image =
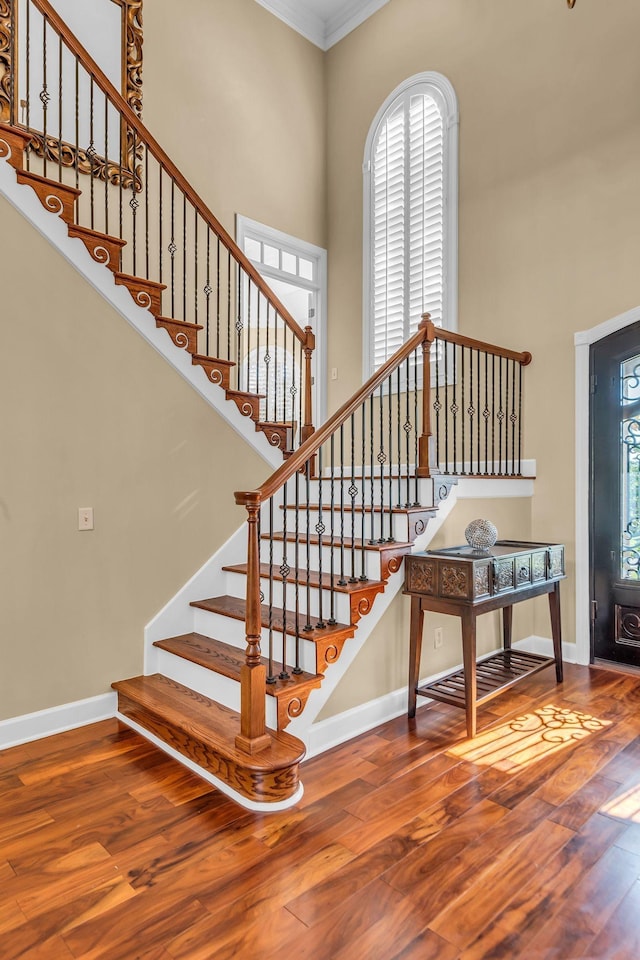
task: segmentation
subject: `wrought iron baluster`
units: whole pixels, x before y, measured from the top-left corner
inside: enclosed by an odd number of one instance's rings
[[[171,317],[175,319],[175,255],[177,251],[177,246],[175,242],[175,182],[172,177],[171,184],[171,240],[168,249],[171,259],[171,276],[170,280],[171,296]]]
[[[323,593],[322,589],[323,571],[323,536],[326,528],[323,519],[323,458],[322,460],[323,446],[318,449],[317,455],[318,459],[318,474],[319,478],[318,489],[319,493],[318,500],[318,521],[316,525],[316,533],[318,537],[318,569],[320,586],[318,592],[318,599],[319,615],[316,627],[323,630],[327,625],[323,618]]]
[[[300,559],[299,555],[300,541],[300,499],[299,486],[300,472],[296,470],[295,477],[295,543],[294,552],[295,574],[295,639],[294,664],[293,673],[297,675],[302,674],[300,655],[300,567]],[[260,301],[258,298],[258,308]]]
[[[270,364],[271,360],[270,349],[270,314],[271,304],[267,300],[266,336],[266,342],[265,353],[262,361],[264,382],[264,390],[265,398],[264,402],[265,418],[268,422],[269,416],[270,386]]]
[[[399,509],[402,505],[402,495],[401,491],[402,483],[402,462],[401,423],[401,381],[400,366],[398,366],[396,373],[396,413],[397,421],[396,425],[397,429],[397,455],[398,461],[397,506]]]
[[[129,204],[132,211],[132,251],[133,275],[137,277],[137,211],[139,204],[137,197],[137,182],[135,172],[132,177],[132,196]],[[137,137],[135,129],[131,130],[133,143],[132,143],[134,170],[135,171],[135,160],[137,153]]]
[[[412,426],[410,416],[410,391],[411,359],[409,356],[405,362],[405,375],[406,379],[405,388],[405,416],[404,431],[405,429],[406,462],[405,466],[406,472],[406,498],[405,507],[410,506],[411,500],[411,496],[410,487],[411,483],[410,464],[410,437],[412,430]]]
[[[279,348],[278,339],[279,321],[280,317],[276,309],[275,314],[273,356],[274,367],[273,386],[273,420],[277,422],[279,418],[278,417],[279,379],[278,374]]]
[[[454,473],[457,472],[458,448],[457,416],[459,408],[457,401],[457,345],[453,343],[453,395],[451,411],[452,415],[453,443],[453,467]]]
[[[282,648],[281,669],[279,675],[279,679],[288,681],[289,677],[286,660],[287,630],[288,625],[287,592],[288,578],[291,571],[287,560],[288,548],[288,483],[285,483],[283,489],[283,560],[279,570],[282,581]]]
[[[163,166],[158,164],[159,174],[159,201],[158,224],[158,235],[159,239],[158,254],[158,266],[159,282],[163,283],[163,188],[164,170]]]
[[[335,625],[336,621],[335,612],[335,503],[335,433],[332,433],[330,439],[330,448],[329,452],[330,458],[330,565],[329,576],[330,604],[329,625]],[[322,589],[322,582],[319,587]]]
[[[444,472],[449,474],[449,409],[450,405],[449,400],[449,349],[449,344],[446,340],[444,343],[445,369],[445,402],[444,406],[445,412],[444,439],[445,437],[445,467]]]
[[[199,314],[199,289],[198,285],[199,277],[198,239],[199,235],[199,218],[197,208],[194,207],[194,305],[193,320],[197,325]]]
[[[488,355],[485,351],[484,356],[484,396],[485,404],[483,414],[485,425],[485,441],[484,448],[485,462],[484,471],[485,475],[489,473],[488,462],[489,462],[488,451],[489,418],[490,414],[488,403],[488,384],[489,380],[488,359]]]
[[[62,38],[60,34],[58,48],[58,70],[59,74],[58,81],[58,180],[62,183],[62,114],[63,92],[63,71],[62,67],[63,59],[63,49]],[[105,103],[107,102],[105,97]]]
[[[491,354],[492,375],[491,382],[491,394],[492,398],[491,411],[491,446],[492,474],[496,475],[495,464],[495,422],[496,418],[495,411],[495,386],[496,382],[495,369],[495,354]]]
[[[476,406],[477,412],[476,426],[477,444],[477,474],[481,473],[480,463],[481,459],[481,423],[480,419],[481,397],[481,363],[480,352],[479,348],[476,352],[476,363],[477,375],[476,379],[477,387],[477,402]]]
[[[186,194],[183,193],[183,205],[182,216],[183,238],[182,277],[182,320],[187,321],[187,203]]]
[[[393,518],[391,513],[393,501],[393,492],[392,488],[393,478],[393,436],[392,413],[392,400],[393,396],[392,383],[392,375],[390,375],[387,381],[388,385],[388,459],[387,463],[388,499],[388,514],[389,532],[388,541],[393,541]]]
[[[355,507],[358,490],[355,481],[355,414],[352,414],[350,418],[351,441],[350,445],[351,455],[351,484],[349,489],[349,493],[351,498],[351,546],[350,550],[351,556],[351,575],[349,579],[350,583],[357,583],[356,570],[356,553],[355,530]]]
[[[360,580],[365,579],[366,562],[365,557],[366,519],[366,488],[365,475],[366,443],[366,420],[365,413],[367,405],[363,403],[361,409],[361,447],[362,479],[360,493],[361,525],[361,573]],[[374,520],[374,513],[372,509],[370,516],[370,521],[371,529],[373,532]]]
[[[30,26],[31,14],[31,3],[27,0],[26,7],[26,67],[25,71],[26,75],[26,123],[27,129],[31,130],[30,111],[30,98],[31,86],[30,82],[31,62],[31,56],[30,52],[31,40],[31,30]],[[31,151],[28,144],[26,151],[26,165],[28,172],[30,169],[30,163]],[[78,98],[77,77],[78,61],[76,56],[76,107]],[[17,15],[13,20],[14,26],[17,22]],[[12,75],[16,72],[14,64]],[[14,49],[17,49],[17,42],[15,42]]]
[[[143,147],[144,151],[145,167],[145,172],[144,176],[145,182],[144,192],[145,208],[145,277],[150,280],[150,249],[149,212],[149,151],[145,144]]]
[[[419,424],[418,407],[418,373],[420,354],[420,350],[414,351],[413,380],[414,434],[414,497],[413,506],[419,505],[419,488],[418,465],[419,460],[418,447]]]
[[[306,488],[305,495],[306,517],[305,548],[306,556],[305,560],[306,564],[305,576],[306,580],[306,623],[303,630],[309,632],[313,630],[311,619],[311,570],[310,566],[311,560],[311,532],[310,509],[311,460],[307,460],[305,467],[305,474]]]
[[[384,447],[384,383],[381,383],[378,389],[379,410],[378,411],[379,447],[377,458],[380,472],[379,477],[380,509],[380,534],[378,539],[378,543],[384,542],[385,538],[384,532],[385,526],[385,501],[384,478],[384,465],[387,459]]]
[[[498,419],[498,455],[499,475],[503,475],[503,386],[503,370],[502,357],[498,357],[499,373],[499,388],[498,392],[499,400],[499,405],[497,417]]]
[[[105,145],[104,150],[105,164],[104,187],[104,200],[105,204],[104,219],[104,230],[105,234],[109,235],[109,177],[108,173],[109,157],[108,149],[109,121],[109,101],[106,95],[104,99],[105,109],[104,123],[105,125]]]
[[[369,544],[373,545],[377,543],[375,535],[374,523],[373,518],[375,514],[375,453],[374,446],[375,442],[374,433],[374,396],[372,392],[369,398],[369,421],[370,425],[369,462],[369,494],[371,518],[371,524]],[[365,481],[365,465],[363,462],[363,486]]]
[[[211,296],[212,292],[211,283],[211,229],[207,224],[206,233],[206,280],[204,289],[205,297],[205,308],[206,312],[205,325],[205,351],[206,355],[210,355],[211,320]]]
[[[278,680],[275,672],[274,651],[273,606],[274,582],[274,517],[273,512],[274,508],[273,497],[269,498],[269,508],[268,512],[269,522],[269,566],[268,571],[269,575],[268,592],[268,661],[266,683],[273,684]]]
[[[515,438],[515,430],[517,417],[515,412],[516,390],[516,361],[512,359],[512,390],[511,394],[512,398],[512,406],[510,415],[511,427],[511,446],[512,450],[511,461],[511,474],[515,475],[515,466],[517,457],[516,453]]]
[[[435,353],[435,397],[433,405],[435,416],[435,451],[437,468],[440,469],[440,412],[441,408],[440,395],[440,353],[441,349],[439,341],[435,339],[434,343]]]
[[[519,378],[518,401],[518,475],[522,472],[521,466],[522,444],[522,376],[523,378],[522,364],[519,364]]]
[[[505,399],[503,423],[504,425],[504,473],[509,474],[509,366],[510,362],[509,358],[505,358]]]
[[[231,308],[231,296],[232,274],[232,264],[231,251],[228,249],[227,276],[227,359],[231,361],[231,317],[232,313]]]
[[[246,275],[246,282],[245,286],[246,292],[246,314],[247,318],[246,327],[246,344],[245,348],[246,358],[246,377],[245,390],[249,391],[250,373],[251,332],[251,286],[252,282],[250,277]]]
[[[468,347],[469,353],[469,404],[467,411],[469,418],[469,473],[473,475],[473,450],[474,428],[474,420],[475,410],[473,402],[474,397],[473,364],[473,351]]]
[[[216,287],[216,357],[220,358],[220,343],[221,321],[221,309],[220,305],[221,289],[221,244],[220,237],[217,237],[217,241],[216,268],[217,272]]]
[[[340,426],[340,577],[337,583],[341,586],[345,586],[347,582],[345,576],[345,552],[344,535],[345,491],[344,487],[345,479],[345,454],[344,431],[344,426],[342,423]]]
[[[464,476],[466,472],[465,465],[465,384],[466,380],[465,375],[465,349],[462,344],[460,349],[461,371],[461,468],[460,472]]]
[[[50,98],[47,87],[47,33],[48,21],[46,17],[43,17],[43,86],[40,94],[40,98],[43,108],[43,174],[46,179],[47,175],[47,155],[48,151],[47,146],[48,124],[47,125],[48,109],[48,105]]]

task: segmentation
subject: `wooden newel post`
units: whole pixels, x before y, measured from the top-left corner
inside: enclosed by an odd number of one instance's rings
[[[241,669],[241,732],[236,738],[236,747],[248,753],[255,753],[270,747],[271,739],[266,731],[265,708],[266,680],[266,669],[261,660],[260,642],[261,638],[261,615],[258,526],[260,507],[260,495],[256,493],[236,494],[236,502],[246,505],[248,513],[247,589],[246,600],[246,660]]]
[[[303,347],[305,359],[304,386],[304,422],[301,432],[301,442],[306,441],[315,431],[313,424],[312,395],[312,387],[313,383],[311,362],[314,349],[315,349],[315,336],[311,327],[307,326],[305,330],[306,339]]]
[[[430,478],[435,465],[433,461],[432,450],[431,409],[431,347],[435,337],[435,326],[431,321],[429,313],[424,313],[418,328],[424,331],[424,338],[422,344],[422,361],[423,367],[422,390],[422,431],[419,438],[418,453],[417,475],[422,478]]]

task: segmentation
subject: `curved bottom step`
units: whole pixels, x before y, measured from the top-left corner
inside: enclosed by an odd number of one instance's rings
[[[225,792],[250,809],[280,809],[294,804],[300,798],[301,790],[298,778],[298,767],[305,754],[304,744],[290,734],[268,730],[272,746],[251,756],[235,748],[235,740],[240,731],[240,715],[233,711],[160,674],[115,682],[111,685],[118,692],[118,711],[124,721],[130,720],[137,731],[150,733],[153,741],[171,753],[186,758],[191,769],[200,770],[204,776],[227,787]]]

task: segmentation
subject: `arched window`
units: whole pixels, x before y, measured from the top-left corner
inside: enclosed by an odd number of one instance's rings
[[[436,324],[455,330],[457,318],[457,249],[458,117],[456,96],[450,82],[439,73],[421,73],[403,82],[382,105],[369,131],[364,157],[364,324],[365,375],[369,376],[397,350],[416,329],[423,312],[428,311]]]

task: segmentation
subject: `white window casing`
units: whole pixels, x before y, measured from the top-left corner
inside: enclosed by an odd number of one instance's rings
[[[457,328],[458,165],[458,119],[457,100],[451,83],[439,73],[425,72],[407,79],[390,94],[376,115],[367,138],[364,157],[364,236],[363,249],[364,375],[366,379],[417,329],[422,313],[429,311],[434,322],[449,329]]]

